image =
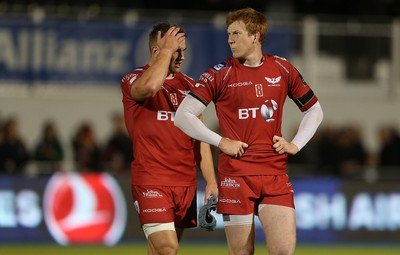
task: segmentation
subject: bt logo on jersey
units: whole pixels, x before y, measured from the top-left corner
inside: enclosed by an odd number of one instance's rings
[[[239,119],[243,119],[256,118],[257,114],[257,111],[260,110],[260,107],[256,107],[254,108],[250,108],[238,109]]]
[[[157,120],[162,121],[167,121],[169,120],[174,121],[175,113],[176,112],[166,111],[158,111],[157,114]]]
[[[275,112],[278,108],[278,103],[277,105],[276,101],[271,99],[272,100],[265,100],[265,102],[260,107],[246,108],[238,109],[238,118],[242,120],[248,119],[250,118],[254,119],[258,116],[257,112],[260,112],[262,118],[267,122],[274,122],[275,120],[273,117]]]

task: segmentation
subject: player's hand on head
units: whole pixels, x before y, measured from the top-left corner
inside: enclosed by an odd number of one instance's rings
[[[291,155],[295,155],[299,151],[296,145],[290,142],[286,141],[286,139],[282,137],[276,135],[274,136],[273,137],[273,147],[277,153],[282,154],[286,153]]]
[[[223,137],[220,142],[218,146],[221,151],[228,155],[232,157],[238,158],[243,156],[245,152],[245,148],[246,150],[248,148],[248,144],[245,143],[240,141],[234,140],[228,139],[230,138]]]
[[[185,39],[185,33],[179,33],[180,28],[178,27],[171,27],[165,34],[162,38],[161,33],[161,31],[158,32],[157,43],[159,45],[160,49],[167,49],[172,51],[170,52],[175,52],[178,48],[180,43]]]

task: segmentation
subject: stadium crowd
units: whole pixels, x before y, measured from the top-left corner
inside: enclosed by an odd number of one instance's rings
[[[60,138],[58,132],[56,123],[50,120],[44,123],[37,143],[33,148],[28,148],[24,139],[24,135],[20,133],[18,117],[12,116],[2,121],[0,118],[0,174],[26,174],[29,164],[35,164],[39,174],[48,174],[56,171],[65,170],[62,163],[66,160],[65,154],[68,145],[72,152],[72,157],[74,170],[81,172],[92,172],[107,171],[114,174],[118,174],[129,173],[132,159],[132,144],[126,132],[123,117],[119,114],[115,114],[112,118],[112,134],[107,139],[105,144],[101,144],[96,136],[94,128],[89,122],[84,122],[80,123],[69,143],[65,144]]]
[[[130,173],[130,163],[132,159],[132,146],[124,125],[123,118],[120,114],[115,114],[112,119],[113,131],[104,144],[100,143],[100,139],[96,136],[95,128],[88,122],[81,122],[70,141],[65,142],[60,139],[57,130],[57,124],[50,120],[44,123],[36,145],[29,149],[24,140],[24,135],[20,133],[18,118],[13,116],[0,120],[0,174],[24,174],[29,164],[35,163],[40,173],[51,173],[55,171],[63,170],[62,164],[65,160],[65,150],[72,149],[74,170],[81,172],[96,171],[107,171],[114,174]],[[400,132],[398,127],[393,124],[382,125],[376,134],[378,149],[372,152],[367,149],[363,140],[363,129],[356,124],[349,123],[343,126],[324,125],[318,130],[314,138],[297,155],[289,157],[288,169],[291,175],[298,176],[306,175],[313,176],[334,176],[346,178],[368,178],[370,174],[382,176],[400,177]],[[215,156],[220,152],[214,151]],[[218,157],[214,156],[214,160]]]
[[[376,136],[378,147],[376,151],[369,151],[365,145],[363,138],[363,129],[358,125],[353,123],[349,123],[341,127],[330,125],[324,125],[317,131],[316,135],[305,148],[296,155],[289,158],[289,165],[299,165],[307,166],[307,173],[314,175],[321,175],[336,176],[346,178],[352,178],[373,179],[378,177],[378,175],[382,178],[393,176],[400,177],[400,135],[398,127],[392,124],[386,124],[381,126],[376,132]]]

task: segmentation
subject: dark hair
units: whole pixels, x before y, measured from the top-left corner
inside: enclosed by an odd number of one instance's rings
[[[267,30],[267,19],[262,13],[255,10],[251,8],[245,8],[243,9],[235,10],[228,13],[226,20],[226,25],[228,26],[232,24],[233,22],[237,21],[241,21],[244,23],[247,30],[250,35],[254,35],[257,32],[261,33],[260,34],[260,38],[259,40],[262,45],[264,42]]]
[[[154,25],[152,30],[150,31],[149,36],[149,47],[151,51],[151,47],[155,45],[157,41],[158,31],[161,31],[161,37],[163,37],[170,27],[179,27],[179,33],[185,33],[184,29],[176,24],[166,23],[159,23],[155,25]]]

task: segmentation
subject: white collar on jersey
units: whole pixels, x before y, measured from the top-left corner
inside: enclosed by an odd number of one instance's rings
[[[248,67],[258,67],[262,65],[263,63],[264,57],[262,57],[259,64],[255,65],[242,64],[245,66]]]

